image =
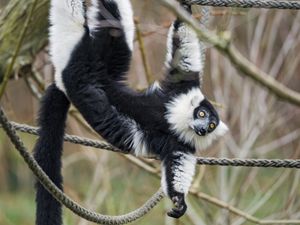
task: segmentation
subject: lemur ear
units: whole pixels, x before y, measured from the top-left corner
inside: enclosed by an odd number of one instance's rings
[[[199,106],[201,99],[201,97],[197,95],[195,96],[191,99],[191,104],[194,108],[195,107]]]
[[[227,125],[222,121],[220,119],[220,121],[217,127],[214,132],[216,135],[220,137],[220,136],[224,136],[227,132],[229,129]]]

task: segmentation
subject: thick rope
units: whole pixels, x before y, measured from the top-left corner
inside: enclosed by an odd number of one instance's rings
[[[45,173],[38,164],[33,157],[28,151],[19,137],[16,133],[14,126],[9,122],[1,107],[0,108],[0,122],[3,128],[10,139],[29,167],[40,182],[51,194],[55,199],[68,208],[73,212],[79,216],[89,221],[100,224],[114,225],[125,224],[132,222],[142,217],[150,211],[153,207],[157,205],[164,196],[162,190],[160,189],[141,207],[127,214],[123,215],[115,216],[111,216],[99,214],[89,210],[81,206],[66,195],[57,187],[55,185]],[[35,133],[36,131],[32,132]]]
[[[125,153],[120,150],[109,144],[107,142],[94,140],[87,138],[83,138],[78,136],[72,135],[68,135],[68,134],[64,136],[64,140],[67,142],[75,144],[83,145],[84,146],[91,147],[99,149],[107,150],[115,152],[120,152]],[[38,132],[38,128],[34,127],[24,124],[19,124],[14,122],[10,122],[10,123],[14,128],[15,129],[21,132],[26,133],[37,136],[39,135]]]
[[[210,158],[198,157],[197,159],[197,163],[202,165],[219,166],[224,166],[245,167],[260,167],[281,168],[293,168],[300,169],[300,160],[294,160],[282,159],[284,160],[278,159],[237,159],[217,158]]]
[[[300,168],[300,160],[278,159],[237,159],[219,158],[215,158],[197,157],[197,163],[201,165],[220,166],[248,167],[261,167],[282,168]],[[77,136],[73,135],[65,135],[64,140],[68,142],[81,145],[115,152],[124,153],[120,150],[102,141],[98,141]],[[14,123],[13,122],[9,124],[15,128],[16,130],[34,135],[38,135],[38,128],[22,124]]]
[[[299,10],[300,8],[300,1],[296,1],[278,0],[264,0],[266,1],[260,0],[185,0],[183,1],[187,4],[191,4],[207,6],[222,7],[229,7],[250,8],[258,8],[279,9],[286,9]]]

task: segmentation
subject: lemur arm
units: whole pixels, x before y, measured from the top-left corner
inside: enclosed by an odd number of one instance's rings
[[[164,140],[165,145],[162,150],[160,157],[162,162],[161,163],[161,185],[164,192],[172,201],[175,207],[173,207],[171,211],[168,212],[168,215],[172,217],[177,218],[181,217],[185,212],[187,208],[185,201],[185,197],[188,193],[190,187],[195,173],[196,157],[194,156],[195,150],[188,145],[178,141],[177,138],[169,136],[166,140]]]
[[[176,206],[167,214],[172,217],[177,218],[181,217],[185,212],[187,208],[185,201],[185,197],[188,192],[195,172],[196,160],[195,156],[192,154],[179,151],[175,151],[165,157],[162,162],[162,173],[161,184],[164,191]]]

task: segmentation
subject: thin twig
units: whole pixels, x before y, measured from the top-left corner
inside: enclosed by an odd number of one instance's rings
[[[143,63],[143,65],[145,72],[148,84],[151,84],[152,82],[152,74],[151,69],[148,63],[146,55],[145,47],[143,37],[143,35],[140,29],[138,18],[134,20],[136,29],[137,40],[139,44],[139,48],[140,50]]]

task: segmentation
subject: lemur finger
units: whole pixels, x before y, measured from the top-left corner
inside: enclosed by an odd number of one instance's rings
[[[172,209],[172,210],[167,213],[168,216],[171,217],[175,218],[179,218],[184,215],[187,209],[187,206],[185,205],[181,205],[178,209],[177,207]]]
[[[182,194],[178,195],[177,195],[171,198],[172,202],[173,202],[175,207],[169,212],[168,211],[168,216],[175,218],[178,218],[182,216],[186,212],[187,208],[184,198],[184,195],[180,195]]]

